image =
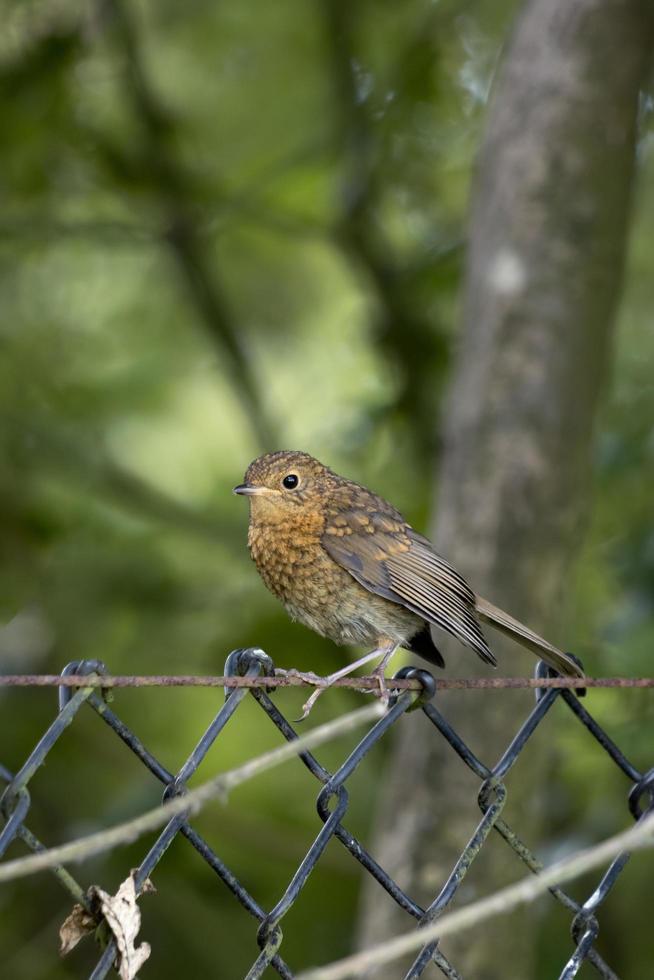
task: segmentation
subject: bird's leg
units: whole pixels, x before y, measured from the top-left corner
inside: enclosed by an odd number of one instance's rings
[[[320,684],[305,703],[303,707],[303,712],[299,721],[305,720],[320,695],[337,680],[348,675],[371,660],[382,655],[382,660],[373,673],[380,680],[381,695],[384,700],[388,702],[388,693],[383,675],[388,662],[399,646],[392,641],[386,641],[369,653],[331,674],[318,679]],[[296,673],[296,676],[304,676]]]
[[[285,669],[278,668],[275,674],[299,679],[309,684],[316,685],[322,689],[328,687],[336,680],[343,676],[345,676],[358,667],[379,656],[382,651],[375,649],[375,650],[356,661],[348,665],[335,673],[325,676],[318,675],[313,671],[304,672],[300,671],[295,668]]]
[[[385,670],[388,663],[399,647],[398,643],[390,643],[386,646],[383,658],[371,674],[378,680],[380,687],[380,695],[383,702],[388,705],[389,695],[385,677]]]

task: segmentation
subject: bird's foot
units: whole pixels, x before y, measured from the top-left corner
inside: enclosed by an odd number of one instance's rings
[[[381,701],[387,709],[390,699],[390,692],[387,685],[385,674],[385,663],[382,663],[372,671],[371,676],[375,678],[378,682],[380,691],[379,696]]]
[[[298,723],[304,721],[308,716],[320,695],[326,691],[330,687],[333,682],[329,677],[320,677],[315,675],[316,679],[315,683],[318,685],[302,707],[302,715],[297,721]]]
[[[385,644],[367,654],[343,668],[325,677],[321,677],[312,673],[302,673],[293,669],[288,671],[289,675],[295,676],[316,685],[316,689],[308,699],[303,706],[303,712],[299,721],[305,720],[322,693],[339,679],[348,676],[354,670],[382,654],[383,658],[377,667],[373,672],[373,676],[378,680],[381,699],[385,706],[389,705],[390,695],[384,674],[384,670],[388,662],[397,648],[396,644]]]
[[[276,676],[297,678],[305,683],[312,685],[316,688],[307,700],[302,707],[302,714],[300,718],[296,719],[296,723],[302,722],[307,718],[319,696],[333,683],[334,678],[330,676],[321,676],[312,671],[304,672],[300,671],[295,668],[291,668],[287,670],[281,669],[276,670]]]
[[[313,685],[319,684],[327,679],[311,671],[307,672],[301,672],[294,668],[287,669],[289,670],[280,669],[276,670],[276,675],[279,676],[296,678]]]

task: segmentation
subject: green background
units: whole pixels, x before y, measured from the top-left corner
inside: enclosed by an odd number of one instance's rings
[[[342,663],[343,652],[288,619],[260,582],[245,548],[247,506],[230,492],[267,437],[276,447],[301,448],[391,499],[419,529],[427,530],[438,451],[438,412],[457,326],[470,174],[479,144],[491,76],[515,10],[509,2],[359,3],[349,18],[358,110],[366,119],[360,148],[348,146],[330,6],[283,0],[270,4],[146,2],[100,6],[81,15],[76,3],[4,2],[0,46],[0,189],[1,470],[0,667],[3,672],[55,672],[75,658],[100,658],[113,673],[220,673],[229,650],[255,643],[281,666],[327,672]],[[595,675],[651,675],[653,626],[654,334],[654,137],[651,94],[643,94],[639,141],[639,176],[615,349],[595,444],[593,502],[567,599],[570,643]],[[143,976],[242,976],[257,955],[254,924],[182,839],[176,841],[154,876],[159,895],[143,898],[143,935],[154,947]],[[83,709],[33,780],[29,826],[49,846],[127,818],[159,802],[161,789],[91,711]],[[206,808],[196,825],[265,908],[275,904],[320,826],[314,807],[316,783],[298,764],[289,764]],[[528,841],[547,859],[629,825],[625,780],[560,707],[560,725],[547,728],[557,762],[552,794],[560,823],[549,841]],[[57,960],[57,932],[72,903],[53,878],[43,875],[0,888],[0,955],[5,976],[21,980],[87,976],[99,953],[88,939],[65,961]],[[359,866],[334,841],[284,923],[283,955],[294,967],[326,961],[351,949],[360,880]],[[178,768],[222,702],[222,692],[203,690],[119,691],[112,706],[167,767]],[[603,912],[599,948],[621,976],[637,977],[650,947],[651,869],[640,859],[628,868]],[[588,706],[639,768],[652,765],[653,699],[645,692],[592,692]],[[2,690],[1,763],[16,771],[55,714],[53,690]],[[249,698],[199,771],[202,779],[277,745],[281,738]],[[347,827],[367,841],[386,747],[382,744],[352,781]],[[113,890],[145,853],[149,839],[72,869],[82,882]],[[541,977],[552,977],[570,953],[569,915],[542,902]],[[179,261],[189,225],[198,262],[223,313],[220,330],[210,326],[201,299],[203,285]],[[358,214],[346,205],[362,173],[371,189],[364,216],[374,256],[355,249]],[[356,694],[333,692],[321,699],[311,719],[318,722],[362,703]],[[327,766],[335,766],[357,739],[350,736],[318,753]],[[282,691],[275,700],[291,719],[299,715],[302,691]],[[505,694],[516,724],[532,704],[528,694]],[[570,887],[583,900],[595,877]],[[393,271],[385,281],[374,276],[380,261]],[[429,730],[414,715],[417,737]]]

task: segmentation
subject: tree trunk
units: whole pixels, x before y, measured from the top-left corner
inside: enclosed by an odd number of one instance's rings
[[[588,478],[593,422],[609,359],[611,330],[620,289],[634,165],[638,95],[652,53],[654,6],[646,0],[529,0],[520,15],[496,83],[474,189],[462,335],[445,416],[435,543],[480,593],[567,649],[575,646],[562,627],[569,571],[589,493]],[[421,904],[428,904],[438,892],[480,817],[476,802],[477,782],[420,715],[411,715],[400,728],[380,801],[375,855]],[[535,976],[534,915],[527,911],[443,944],[443,951],[466,978],[477,979]],[[534,701],[527,693],[438,693],[439,706],[484,762],[494,765]],[[509,819],[529,844],[538,849],[546,744],[541,733],[529,750],[529,767],[521,766],[509,777]],[[458,895],[458,901],[488,893],[524,872],[499,835],[492,835]],[[376,883],[365,882],[360,941],[365,946],[411,927],[406,914],[382,899]],[[504,675],[532,670],[530,655],[487,631]],[[454,675],[486,671],[468,652],[450,642],[441,644]],[[374,976],[396,980],[403,973],[397,962]]]

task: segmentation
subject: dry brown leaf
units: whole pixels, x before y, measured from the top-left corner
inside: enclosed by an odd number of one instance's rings
[[[60,945],[60,955],[65,956],[74,948],[83,937],[91,932],[96,928],[97,922],[80,903],[76,903],[70,913],[62,924],[59,931]]]
[[[120,886],[114,897],[96,886],[92,886],[92,892],[99,905],[100,911],[105,918],[114,937],[118,952],[118,972],[121,980],[133,980],[141,966],[150,957],[151,947],[146,941],[136,948],[135,943],[141,924],[141,914],[138,905],[133,875],[131,874]],[[148,879],[143,887],[143,891],[153,891],[153,887]]]

